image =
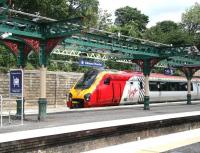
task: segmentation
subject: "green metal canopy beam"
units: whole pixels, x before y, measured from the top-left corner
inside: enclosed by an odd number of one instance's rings
[[[126,54],[124,53],[135,55],[147,56],[154,57],[159,57],[159,54],[157,49],[152,47],[146,48],[148,47],[143,47],[138,45],[138,46],[135,45],[130,43],[124,44],[119,41],[114,42],[110,41],[113,39],[107,39],[107,41],[103,39],[101,40],[97,40],[85,37],[79,36],[72,36],[72,37],[65,39],[65,43],[75,44],[77,45],[94,48],[103,49],[108,50],[114,53],[119,53]],[[126,46],[127,45],[129,46]]]
[[[67,21],[63,21],[58,23],[56,22],[54,23],[53,21],[51,24],[43,23],[37,23],[32,21],[24,20],[14,18],[10,18],[12,19],[1,21],[0,22],[0,32],[6,32],[4,31],[11,33],[15,35],[21,35],[25,36],[30,37],[41,39],[45,39],[57,37],[68,37],[74,34],[79,33],[80,33],[82,29],[79,25],[75,26]]]
[[[192,56],[190,51],[194,48],[190,46],[174,47],[169,45],[152,43],[153,44],[147,43],[146,44],[144,39],[140,41],[140,39],[136,41],[133,38],[133,40],[129,37],[117,37],[119,38],[112,36],[115,34],[107,34],[107,35],[99,33],[95,34],[89,32],[87,33],[77,35],[73,35],[73,36],[68,38],[63,42],[66,44],[74,44],[79,45],[83,47],[88,47],[102,49],[107,50],[114,53],[120,53],[125,55],[121,57],[126,57],[127,59],[136,58],[144,59],[153,58],[151,57],[165,59],[172,57],[181,57],[185,58],[190,57],[195,60],[199,60],[200,56]]]

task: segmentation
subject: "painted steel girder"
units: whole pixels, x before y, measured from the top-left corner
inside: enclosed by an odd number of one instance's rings
[[[87,51],[87,47],[86,50],[84,50],[85,48],[75,46],[61,47],[61,46],[53,50],[52,54],[62,55],[67,56],[84,57],[89,58],[101,60],[103,60],[103,61],[111,59],[115,60],[122,59],[120,58],[124,55],[118,54],[114,54],[106,52],[100,52],[96,51],[96,52],[91,51]]]
[[[171,45],[168,45],[160,43],[150,41],[142,39],[135,38],[127,36],[121,35],[123,36],[116,36],[118,35],[114,33],[104,32],[103,33],[100,31],[95,32],[97,33],[92,32],[94,33],[88,32],[81,35],[84,37],[86,37],[90,39],[94,39],[102,41],[103,40],[110,41],[110,42],[112,41],[120,43],[124,43],[126,44],[128,43],[137,45],[150,48],[163,47],[168,47]]]
[[[138,40],[132,40],[129,38],[123,37],[117,38],[112,36],[106,35],[95,34],[89,33],[85,33],[85,34],[74,36],[82,40],[87,41],[95,42],[101,44],[110,44],[114,47],[131,48],[131,49],[134,48],[136,50],[142,50],[148,52],[154,53],[155,54],[159,54],[159,52],[158,48],[152,45],[148,45]]]
[[[91,40],[74,36],[73,37],[65,39],[65,43],[67,43],[79,45],[87,47],[97,48],[100,49],[104,49],[120,53],[127,53],[131,54],[136,55],[155,57],[159,57],[159,55],[156,50],[156,54],[153,50],[143,50],[143,48],[139,48],[135,46],[129,47],[131,46],[123,46],[119,44],[115,44],[109,43],[105,41],[100,42],[95,40]]]
[[[42,24],[43,28],[42,26],[43,32],[43,36],[44,34],[45,38],[49,38],[62,37],[70,37],[74,34],[81,33],[81,32],[83,29],[83,27],[77,24],[70,23],[68,22],[72,20],[67,20],[65,21],[60,21],[50,22]]]
[[[0,32],[5,33],[3,32],[8,32],[13,34],[14,35],[21,35],[30,37],[34,37],[42,39],[42,35],[43,34],[39,33],[40,27],[36,24],[33,22],[25,22],[23,19],[23,21],[11,19],[8,20],[0,21]]]
[[[172,47],[163,47],[159,48],[161,49],[161,54],[159,55],[163,56],[172,57],[177,56],[181,56],[183,57],[188,56],[192,56],[197,54],[193,54],[196,52],[195,46],[182,46],[176,47],[170,46]]]
[[[68,37],[74,34],[79,33],[80,33],[82,29],[81,26],[67,22],[69,20],[65,21],[45,23],[38,23],[33,21],[16,18],[8,18],[10,19],[0,21],[0,32],[5,33],[3,32],[8,32],[13,34],[14,35],[19,35],[41,39],[46,39],[58,37]]]
[[[174,63],[176,65],[181,65],[179,64],[184,65],[186,64],[187,65],[195,65],[193,64],[198,65],[200,65],[200,61],[198,60],[196,60],[192,58],[179,57],[181,56],[177,57],[178,56],[170,58],[169,58],[168,62],[170,63]]]

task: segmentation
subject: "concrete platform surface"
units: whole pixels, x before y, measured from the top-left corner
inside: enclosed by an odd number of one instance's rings
[[[163,152],[174,153],[182,153],[184,152],[179,152],[179,149],[173,150],[175,151],[170,151],[170,150],[181,147],[193,144],[200,142],[200,129],[197,129],[193,130],[181,132],[166,135],[152,138],[149,138],[142,140],[126,143],[119,145],[112,146],[94,150],[85,152],[83,153],[159,153]],[[189,153],[191,152],[186,152]]]

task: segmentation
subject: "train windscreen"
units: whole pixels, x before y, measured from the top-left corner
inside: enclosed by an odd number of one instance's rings
[[[97,74],[98,76],[98,71],[96,70],[93,70],[86,72],[83,76],[77,83],[75,86],[75,89],[86,89],[90,87],[93,83],[95,81]]]

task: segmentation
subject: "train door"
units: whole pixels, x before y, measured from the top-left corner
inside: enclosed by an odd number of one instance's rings
[[[136,103],[138,102],[139,94],[140,94],[139,91],[140,90],[138,86],[138,81],[134,78],[129,79],[131,80],[126,81],[126,83],[123,91],[123,88],[122,91],[123,94],[122,95],[121,102],[119,103],[124,104],[131,104]]]
[[[110,105],[112,104],[113,92],[113,88],[111,83],[111,79],[110,77],[106,77],[101,83],[98,88],[98,105]]]
[[[113,101],[112,101],[114,105],[117,104],[119,104],[121,97],[121,84],[118,82],[114,82],[112,83],[113,91]]]

